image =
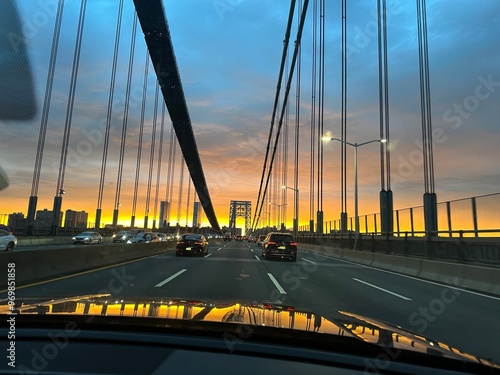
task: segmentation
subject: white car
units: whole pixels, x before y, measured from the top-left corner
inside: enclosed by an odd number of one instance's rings
[[[0,249],[7,251],[13,250],[17,244],[17,239],[11,232],[1,229],[0,230]]]
[[[92,244],[93,243],[98,243],[98,244],[102,242],[102,236],[97,232],[93,232],[87,231],[89,232],[83,232],[72,238],[73,242],[73,244],[80,243]]]

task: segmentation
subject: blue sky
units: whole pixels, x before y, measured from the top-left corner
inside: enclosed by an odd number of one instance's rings
[[[201,157],[217,213],[222,218],[227,217],[230,199],[256,200],[275,90],[289,5],[288,1],[244,0],[163,0]],[[436,132],[435,149],[436,192],[440,201],[498,192],[500,180],[500,126],[498,122],[500,106],[500,51],[498,43],[500,32],[500,3],[495,0],[428,0],[429,59],[433,125]],[[95,212],[102,150],[98,129],[106,115],[118,0],[89,0],[75,102],[70,148],[74,151],[67,170],[64,207]],[[418,142],[421,136],[418,58],[415,1],[388,1],[389,84],[394,208],[422,205],[423,179]],[[378,137],[378,72],[375,0],[348,2],[348,140],[359,142]],[[68,0],[66,3],[40,187],[38,209],[51,208],[55,185],[76,29],[80,1]],[[9,176],[11,187],[1,192],[0,212],[27,211],[40,117],[40,111],[32,121],[14,122],[0,121],[0,163]],[[28,48],[35,79],[38,102],[42,105],[53,29],[55,0],[18,0],[18,5],[28,38]],[[325,129],[335,136],[339,132],[340,86],[340,1],[326,1]],[[125,1],[105,195],[105,210],[112,211],[133,9],[132,1]],[[301,212],[308,212],[309,123],[311,95],[311,1],[302,44],[301,159],[300,176]],[[122,210],[127,211],[132,196],[145,49],[143,34],[139,31],[136,45],[124,182]],[[374,146],[360,149],[360,212],[369,213],[378,211],[379,172],[378,148]],[[338,144],[325,145],[325,219],[339,218]],[[150,69],[144,143],[150,143],[155,77]],[[149,150],[145,150],[141,172],[143,197],[148,166]],[[166,159],[168,150],[164,152],[162,180],[166,180]],[[170,123],[167,117],[165,141],[169,140]],[[295,22],[291,38],[292,44],[297,30]],[[140,200],[137,212],[144,210]],[[348,190],[352,188],[350,174]],[[292,173],[290,160],[290,185]]]

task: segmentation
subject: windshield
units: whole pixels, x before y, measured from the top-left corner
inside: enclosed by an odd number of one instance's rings
[[[193,234],[191,235],[185,235],[181,238],[184,240],[202,240],[202,237],[199,235]]]
[[[0,222],[16,237],[1,235],[0,257],[17,267],[16,298],[57,299],[102,294],[133,302],[157,298],[247,305],[268,303],[311,312],[309,325],[314,332],[314,314],[343,327],[350,336],[362,338],[363,327],[385,332],[388,325],[434,339],[436,346],[470,353],[470,357],[500,360],[500,215],[500,54],[498,49],[500,2],[471,0],[363,1],[341,1],[200,1],[196,0],[102,1],[0,0]],[[369,340],[388,345],[400,339],[400,333]],[[0,299],[7,298],[8,276],[0,280]],[[239,320],[234,307],[225,319]],[[348,323],[351,317],[364,321],[364,326]],[[222,320],[226,311],[220,306],[217,317]]]
[[[293,241],[293,237],[289,235],[287,235],[273,234],[270,238],[271,241],[284,242],[291,242]]]

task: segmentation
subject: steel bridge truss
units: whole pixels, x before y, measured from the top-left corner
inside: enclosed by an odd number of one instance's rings
[[[244,217],[245,221],[244,233],[246,234],[250,227],[251,223],[250,224],[251,216],[251,201],[231,201],[229,218],[230,218],[229,226],[229,230],[231,234],[235,234],[236,218],[239,217]]]

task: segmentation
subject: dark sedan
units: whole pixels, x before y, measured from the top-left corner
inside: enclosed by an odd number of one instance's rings
[[[284,233],[269,233],[263,243],[263,247],[262,256],[266,259],[274,258],[289,259],[296,262],[297,254],[297,245],[292,235]]]
[[[185,255],[198,255],[202,256],[208,254],[208,250],[209,244],[203,234],[185,234],[177,241],[176,250],[176,256]]]

